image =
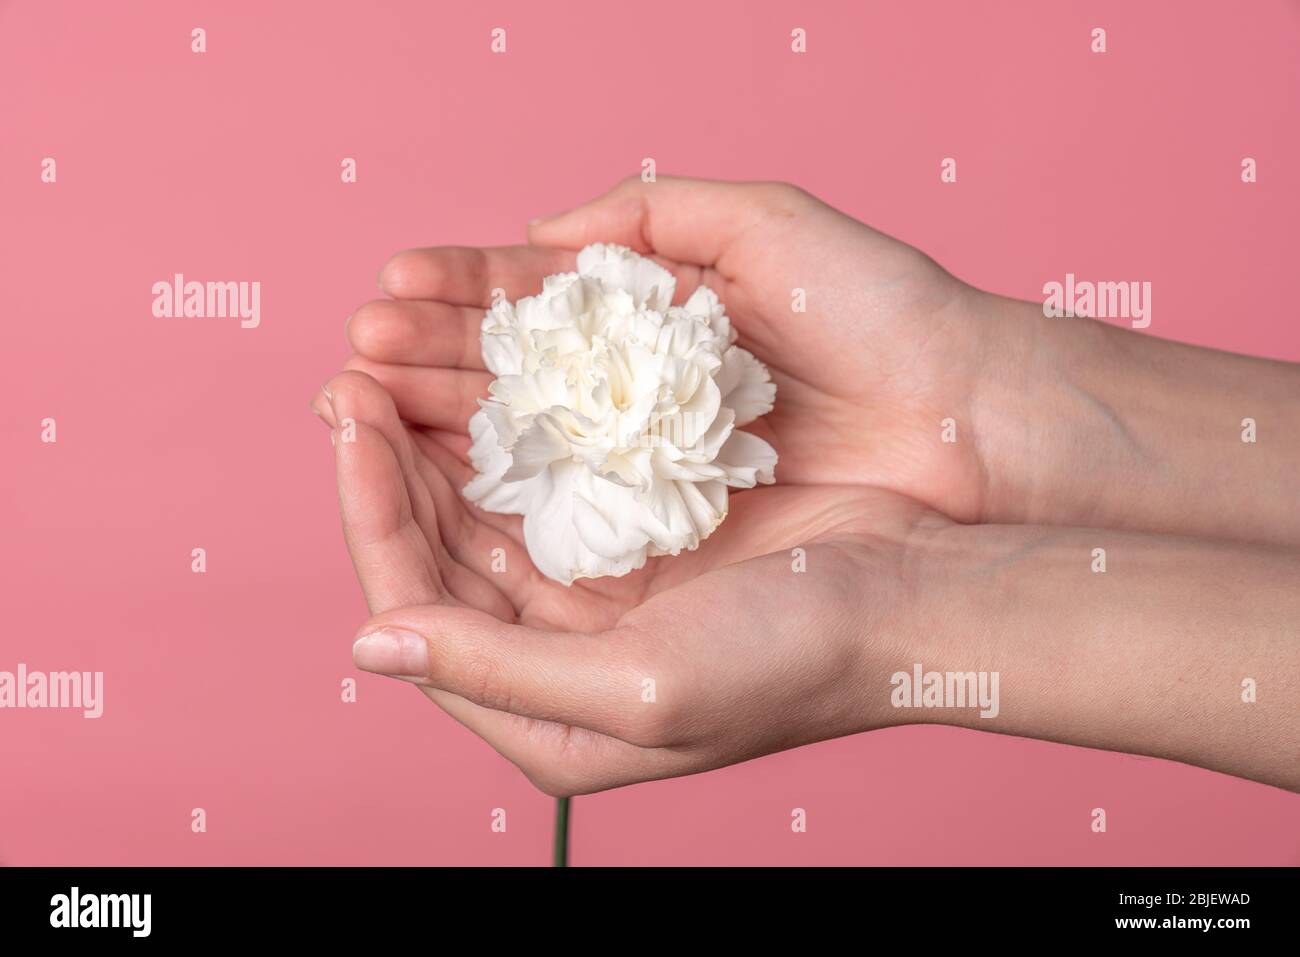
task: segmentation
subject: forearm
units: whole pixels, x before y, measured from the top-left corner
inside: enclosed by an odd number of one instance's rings
[[[914,597],[900,613],[911,659],[898,669],[921,664],[924,671],[998,673],[997,717],[981,717],[979,708],[896,711],[892,722],[935,721],[1092,747],[1164,757],[1300,791],[1300,555],[1282,550],[1095,530],[958,525],[922,534],[921,557],[912,564]],[[1106,571],[1097,571],[1097,548],[1105,549]]]
[[[982,295],[979,301],[993,338],[977,404],[975,439],[988,479],[983,520],[1010,523],[1049,523],[1132,529],[1300,545],[1300,365],[1241,356],[1169,342],[1086,319],[1045,318],[1037,305]]]

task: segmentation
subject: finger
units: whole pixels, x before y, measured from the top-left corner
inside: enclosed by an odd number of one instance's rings
[[[449,554],[442,564],[456,563],[483,577],[518,614],[544,582],[527,555],[523,540],[521,519],[470,508],[459,492],[476,474],[468,459],[468,436],[437,430],[420,429],[411,433],[422,455],[414,457],[413,470],[432,496],[437,534]],[[331,428],[335,425],[333,409],[322,391],[312,402],[312,408]],[[458,575],[448,576],[448,586],[463,602],[491,611],[483,601],[469,600],[458,588]],[[420,511],[417,495],[415,512],[428,537],[432,535],[434,526],[419,519]],[[496,614],[506,619],[498,604]],[[480,589],[474,588],[474,595],[481,596]]]
[[[522,517],[514,515],[489,512],[468,503],[460,493],[477,473],[468,460],[469,437],[437,430],[416,430],[412,433],[418,447],[432,466],[442,473],[446,482],[454,491],[462,507],[474,520],[487,525],[505,535],[516,544],[523,546]]]
[[[427,504],[417,496],[419,485],[414,479],[411,442],[391,397],[378,380],[362,371],[346,370],[331,377],[322,388],[321,393],[336,426],[345,419],[363,422],[383,435],[397,459],[417,520],[420,515],[420,506]]]
[[[398,253],[385,264],[379,275],[379,289],[396,299],[432,299],[455,305],[488,308],[494,303],[493,289],[502,290],[505,298],[513,300],[540,292],[542,277],[556,273],[573,271],[575,255],[566,250],[533,246],[487,247],[440,247],[406,250]]]
[[[375,362],[482,370],[484,366],[480,343],[480,331],[485,312],[481,307],[469,307],[428,300],[375,300],[360,307],[347,322],[347,334],[352,347],[361,355]]]
[[[523,544],[521,520],[511,516],[500,516],[477,509],[471,509],[459,492],[475,473],[434,440],[417,433],[414,438],[423,455],[421,470],[440,517],[445,519],[443,539],[454,560],[498,583],[517,611],[522,611],[545,581],[532,563]]]
[[[330,406],[327,398],[322,389],[318,391],[309,404],[309,409],[316,415],[332,430],[336,427],[336,423],[332,409]]]
[[[626,740],[638,734],[638,720],[648,708],[641,700],[641,672],[632,661],[629,641],[620,633],[587,634],[543,631],[506,623],[473,609],[441,605],[397,609],[375,617],[363,627],[354,648],[354,661],[360,669],[393,676],[415,678],[489,709],[582,727]]]
[[[433,499],[417,470],[411,439],[399,416],[392,398],[376,379],[359,371],[345,371],[330,378],[322,390],[336,426],[349,420],[362,422],[381,433],[397,460],[408,501],[416,522],[430,544],[434,558],[438,560],[441,541],[437,534],[437,518]]]
[[[778,198],[794,189],[771,183],[737,183],[662,176],[653,182],[642,182],[639,177],[630,177],[602,196],[575,209],[530,224],[528,235],[531,243],[577,249],[594,242],[615,242],[645,253],[656,253],[677,261],[703,267],[717,266],[725,274],[724,259],[728,248],[778,207]]]
[[[525,545],[522,517],[489,512],[468,503],[459,491],[478,473],[447,448],[467,438],[439,431],[416,429],[411,434],[425,459],[428,472],[436,469],[443,474],[445,494],[463,509],[478,528],[477,534],[465,537],[467,552],[462,556],[452,547],[453,554],[469,567],[478,568],[486,549],[489,556],[498,547],[505,562],[490,565],[490,580],[497,583],[521,613],[526,607],[532,624],[544,622],[561,630],[573,627],[572,615],[562,603],[546,601],[548,597],[568,590],[545,578],[535,567]],[[612,625],[620,615],[620,603],[606,594],[606,587],[619,579],[584,581],[577,586],[588,592],[584,605],[585,621],[608,620]],[[440,511],[454,507],[450,501],[445,505],[435,490],[435,501]],[[434,476],[425,475],[431,490],[438,487]]]
[[[364,423],[352,421],[331,433],[334,442],[339,496],[345,539],[359,581],[372,614],[411,605],[427,605],[449,600],[449,595],[440,578],[423,532],[417,525],[396,455],[379,431]]]
[[[372,614],[417,602],[442,602],[446,593],[438,584],[436,565],[421,544],[425,539],[414,530],[414,517],[398,457],[381,429],[360,421],[334,437],[347,542]],[[622,750],[616,763],[603,760],[602,754],[617,742],[585,731],[570,734],[570,729],[480,707],[448,691],[423,686],[421,690],[454,718],[480,736],[549,793],[570,793],[602,789],[622,782],[636,766],[636,748],[618,743]],[[360,415],[390,428],[396,412],[384,409],[376,384],[355,373],[345,373],[326,384],[330,412],[342,422]]]
[[[345,368],[366,373],[378,381],[391,396],[401,417],[416,424],[461,433],[467,433],[469,419],[479,410],[478,398],[487,396],[487,389],[493,377],[488,373],[466,370],[396,365],[373,362],[361,357],[354,357],[345,364]]]
[[[454,559],[445,546],[446,525],[439,515],[437,506],[424,477],[419,470],[410,438],[389,395],[375,379],[358,371],[346,371],[330,379],[325,388],[336,422],[360,421],[379,431],[387,442],[397,460],[410,507],[416,523],[424,537],[436,571],[448,591],[459,601],[513,621],[517,609],[491,581]]]
[[[422,531],[417,531],[397,457],[380,430],[364,421],[348,427],[352,441],[341,441],[343,436],[335,435],[341,505],[349,550],[371,613],[376,614],[413,604],[431,604],[446,600],[447,590],[440,586],[437,570]],[[523,757],[526,749],[511,726],[513,717],[475,707],[450,693],[422,687],[427,696],[503,752],[508,750]],[[366,394],[364,383],[356,382],[357,374],[346,374],[326,384],[329,396],[341,404],[338,417],[342,420],[362,412],[378,419],[374,396]],[[327,403],[331,416],[335,410]]]
[[[434,442],[450,453],[461,466],[461,471],[454,473],[448,473],[456,483],[463,477],[466,483],[473,477],[474,471],[470,465],[469,450],[472,443],[467,434],[434,429],[418,429],[417,434]]]
[[[412,433],[414,441],[419,449],[436,464],[450,485],[457,489],[464,488],[478,473],[468,461],[469,438],[465,435],[458,435],[438,430],[417,430]],[[459,440],[463,440],[465,455],[458,454],[461,443]]]
[[[444,600],[445,594],[430,571],[429,557],[420,546],[422,539],[413,529],[413,517],[404,497],[396,458],[377,429],[358,422],[351,442],[335,441],[341,502],[348,546],[369,607],[374,614],[415,603],[432,603]],[[420,691],[538,781],[553,781],[553,773],[535,777],[547,762],[546,734],[530,728],[523,718],[477,706],[449,692],[423,686]],[[570,769],[576,763],[572,755],[566,760]]]

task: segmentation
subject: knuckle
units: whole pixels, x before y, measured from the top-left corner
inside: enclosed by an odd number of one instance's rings
[[[627,742],[644,748],[663,748],[688,744],[691,738],[692,710],[689,699],[689,691],[676,681],[656,680],[656,693],[652,700],[643,700],[638,703],[639,711],[632,721]]]
[[[459,671],[458,679],[455,683],[470,700],[497,711],[512,712],[512,697],[510,683],[498,658],[477,644],[472,644],[458,651],[456,667]]]
[[[554,798],[599,792],[657,776],[652,769],[652,763],[648,754],[629,754],[625,745],[617,744],[602,734],[579,727],[529,719],[526,743],[515,763],[535,787]]]
[[[675,742],[677,736],[678,720],[671,707],[661,701],[641,703],[638,710],[626,719],[621,737],[628,743],[643,748],[656,748],[669,746]]]
[[[618,737],[638,747],[653,748],[670,746],[682,741],[688,722],[688,701],[684,699],[682,683],[673,676],[679,672],[664,645],[642,636],[630,637],[625,639],[634,646],[633,658],[637,663],[620,683],[631,688],[629,699],[620,710]]]
[[[460,263],[464,273],[467,278],[469,287],[476,290],[487,289],[491,281],[491,270],[489,256],[483,249],[476,247],[458,247]]]
[[[584,747],[585,735],[581,731],[570,726],[533,719],[522,719],[528,744],[523,758],[516,762],[521,770],[538,789],[554,797],[570,796],[583,790],[583,783],[586,779],[585,769],[590,757],[590,748]]]

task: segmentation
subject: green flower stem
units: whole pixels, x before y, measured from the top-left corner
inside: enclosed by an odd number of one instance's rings
[[[553,866],[558,867],[568,867],[568,857],[570,797],[563,797],[556,800],[556,810],[553,852]]]

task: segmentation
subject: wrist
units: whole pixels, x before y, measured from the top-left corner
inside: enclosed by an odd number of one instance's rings
[[[997,654],[986,642],[997,599],[980,586],[988,573],[981,563],[994,557],[987,549],[971,548],[983,536],[966,534],[977,527],[953,522],[932,511],[917,519],[885,568],[877,562],[863,572],[874,583],[868,600],[863,602],[859,659],[854,678],[862,730],[918,724],[941,724],[997,731],[999,676],[991,672]]]
[[[1128,335],[1087,318],[1047,318],[1038,305],[980,292],[973,299],[972,314],[985,333],[981,343],[981,373],[972,398],[975,446],[983,482],[980,521],[996,523],[1093,525],[1103,513],[1116,482],[1131,481],[1147,463],[1128,426],[1128,408],[1110,386],[1117,379],[1137,377],[1138,369],[1124,370],[1129,357],[1119,355],[1112,337]]]
[[[1294,545],[1300,541],[1300,513],[1289,507],[1291,477],[1300,463],[1295,444],[1283,438],[1300,430],[1300,368],[1285,363],[1245,357],[1161,340],[1086,318],[1046,318],[1037,305],[982,293],[972,296],[971,316],[987,332],[981,343],[981,372],[972,390],[973,439],[982,478],[980,522],[1107,527]],[[1266,423],[1277,440],[1265,442],[1255,430]]]
[[[1296,789],[1300,784],[1294,761],[1298,722],[1286,694],[1245,698],[1242,690],[1267,680],[1279,692],[1293,681],[1297,656],[1294,638],[1276,625],[1300,613],[1300,555],[1281,549],[1092,529],[954,525],[935,531],[910,565],[918,596],[906,641],[925,672],[943,676],[945,686],[940,708],[899,709],[894,723],[937,723],[1167,758]],[[961,707],[947,695],[948,673],[971,675],[997,691],[996,709]],[[1101,544],[1123,565],[1099,575],[1095,549]],[[1232,569],[1233,589],[1223,589],[1225,568]]]

